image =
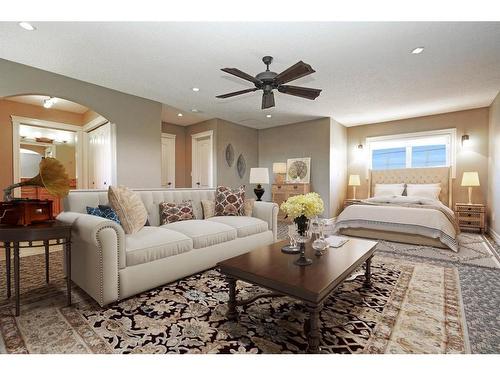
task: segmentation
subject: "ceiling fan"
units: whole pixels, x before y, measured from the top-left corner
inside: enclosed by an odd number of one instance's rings
[[[226,94],[215,96],[218,98],[227,98],[259,90],[263,90],[262,105],[262,109],[274,107],[275,103],[273,90],[277,89],[279,92],[312,100],[318,97],[322,90],[318,89],[288,85],[284,84],[289,82],[308,75],[315,72],[310,65],[300,61],[282,72],[278,74],[269,70],[269,65],[273,62],[273,57],[269,56],[265,56],[261,59],[267,67],[266,71],[259,73],[254,77],[236,68],[223,68],[220,70],[254,83],[255,87]]]

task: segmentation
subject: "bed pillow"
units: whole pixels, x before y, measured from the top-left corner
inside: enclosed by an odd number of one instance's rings
[[[441,189],[441,185],[439,184],[407,184],[406,191],[408,197],[417,197],[430,199],[435,200],[439,200],[439,197]]]
[[[374,197],[387,196],[400,196],[404,193],[405,185],[406,184],[403,183],[399,184],[376,184],[375,186],[374,193]]]
[[[191,220],[195,219],[193,211],[192,201],[188,200],[181,203],[163,202],[159,203],[160,215],[160,225],[169,224],[174,222],[187,220]]]

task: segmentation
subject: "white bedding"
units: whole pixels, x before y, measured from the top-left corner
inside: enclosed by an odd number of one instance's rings
[[[457,233],[454,225],[446,215],[454,216],[453,211],[438,201],[415,197],[397,196],[399,197],[384,196],[386,197],[378,197],[365,200],[366,204],[356,204],[348,206],[338,217],[333,231],[337,233],[340,229],[349,228],[365,228],[375,230],[398,232],[408,234],[417,234],[428,237],[438,239],[452,250],[458,252]],[[419,204],[429,207],[429,205],[439,205],[439,209],[414,207]],[[438,209],[445,210],[447,214],[443,213]],[[411,207],[405,207],[400,205],[410,205]]]

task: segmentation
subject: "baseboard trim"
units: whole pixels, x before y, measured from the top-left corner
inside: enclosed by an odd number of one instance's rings
[[[489,231],[490,236],[493,238],[497,245],[500,245],[500,235],[493,230],[494,229],[489,228],[488,233]]]

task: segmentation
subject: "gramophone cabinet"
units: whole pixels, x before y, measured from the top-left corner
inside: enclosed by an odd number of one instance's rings
[[[54,220],[53,216],[52,201],[50,200],[26,199],[13,199],[15,200],[4,202],[0,202],[0,224],[19,225],[26,226],[36,222],[45,222]]]

